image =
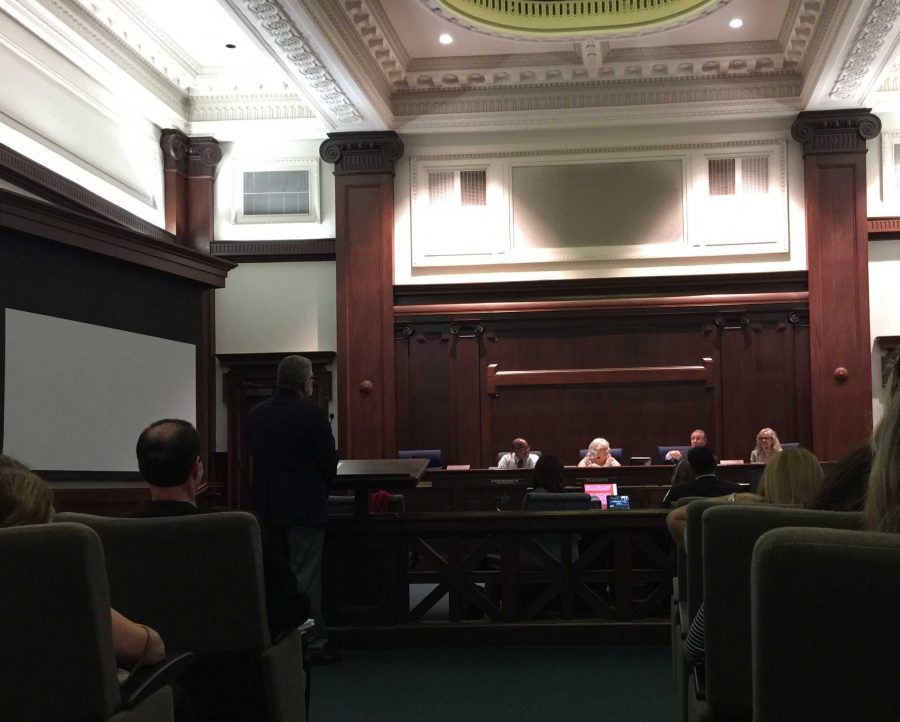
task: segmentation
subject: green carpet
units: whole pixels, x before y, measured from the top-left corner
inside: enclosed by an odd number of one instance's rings
[[[342,663],[313,669],[310,722],[457,722],[550,721],[669,722],[674,716],[674,695],[668,646],[536,646],[510,647],[416,648],[376,650],[345,650]]]

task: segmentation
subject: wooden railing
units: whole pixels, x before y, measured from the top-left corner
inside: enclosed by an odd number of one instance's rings
[[[359,520],[349,516],[332,518],[328,531],[325,568],[326,618],[335,626],[391,626],[472,621],[493,625],[510,623],[587,619],[629,623],[647,619],[664,620],[675,569],[670,542],[664,526],[665,511],[596,511],[582,512],[490,512],[388,515]],[[410,585],[431,585],[417,603],[410,604]],[[433,611],[446,600],[446,610],[438,619]]]

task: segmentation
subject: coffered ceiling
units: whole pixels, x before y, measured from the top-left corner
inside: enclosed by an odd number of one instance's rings
[[[47,41],[68,43],[120,73],[181,117],[186,130],[197,133],[232,124],[290,120],[291,133],[322,137],[325,132],[392,128],[408,132],[613,125],[737,117],[787,117],[805,109],[874,106],[876,112],[900,110],[900,65],[893,62],[900,34],[900,0],[716,0],[665,31],[633,29],[625,36],[515,37],[454,15],[437,0],[0,0],[0,11],[33,20]]]

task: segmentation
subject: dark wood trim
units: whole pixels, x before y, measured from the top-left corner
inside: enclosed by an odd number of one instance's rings
[[[19,153],[5,145],[0,144],[0,177],[24,190],[65,208],[90,212],[135,232],[160,242],[173,242],[173,237],[166,231],[114,204]]]
[[[692,381],[710,382],[713,364],[709,364],[693,366],[573,369],[498,371],[499,364],[489,364],[485,371],[485,393],[496,396],[498,387],[521,386],[596,385],[642,383],[662,383]]]
[[[869,241],[900,239],[900,217],[896,216],[894,217],[871,217],[867,219],[867,228]]]
[[[405,307],[447,305],[473,302],[492,303],[523,301],[546,301],[580,299],[676,297],[692,297],[709,295],[732,296],[802,292],[807,291],[807,274],[804,270],[770,273],[640,277],[593,279],[573,279],[488,283],[404,285],[394,286],[394,303],[398,310]]]
[[[272,378],[274,381],[274,372],[279,362],[288,355],[300,355],[309,359],[314,367],[327,365],[335,359],[335,351],[292,352],[225,354],[215,354],[222,365],[228,369],[271,367]]]
[[[324,239],[256,241],[213,241],[210,245],[211,254],[236,263],[334,261],[336,257],[335,246],[335,239],[331,238]]]
[[[204,474],[204,481],[209,482],[215,478],[216,420],[216,369],[215,346],[215,293],[212,289],[201,292],[200,309],[200,337],[196,348],[197,362],[197,428],[201,441],[201,458],[205,461]]]
[[[728,294],[714,294],[695,296],[680,296],[632,298],[614,298],[456,303],[400,306],[394,306],[395,321],[399,322],[416,318],[433,318],[466,315],[528,315],[554,313],[564,314],[585,313],[594,315],[600,312],[641,314],[648,311],[670,309],[674,312],[682,313],[687,309],[743,309],[749,306],[762,309],[791,308],[808,303],[808,294],[805,290],[789,292]]]
[[[6,191],[0,191],[0,227],[19,231],[191,280],[213,288],[224,287],[227,274],[235,264],[172,243],[170,239],[163,241],[121,227],[83,213],[55,206]]]

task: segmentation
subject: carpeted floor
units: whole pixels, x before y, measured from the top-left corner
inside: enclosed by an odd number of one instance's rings
[[[669,649],[665,646],[510,647],[419,648],[378,650],[345,650],[342,663],[314,668],[310,716],[312,722],[501,722],[552,721],[669,722],[673,717],[673,694]]]

